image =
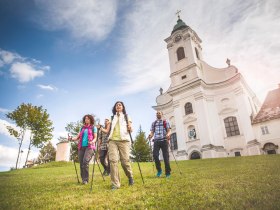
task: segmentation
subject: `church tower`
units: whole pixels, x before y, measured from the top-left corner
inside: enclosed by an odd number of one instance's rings
[[[171,87],[174,88],[178,87],[183,84],[187,82],[191,82],[201,77],[201,67],[200,60],[202,59],[202,55],[201,40],[194,30],[193,30],[188,26],[186,25],[179,15],[178,16],[177,24],[174,27],[169,37],[164,40],[167,44],[167,48],[169,53],[169,59],[171,74],[170,73],[171,81]]]

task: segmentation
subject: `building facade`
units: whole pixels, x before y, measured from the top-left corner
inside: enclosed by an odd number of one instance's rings
[[[156,105],[152,107],[158,111],[162,111],[165,118],[170,122],[172,130],[171,141],[171,147],[177,158],[183,160],[188,159],[207,158],[226,157],[261,154],[260,147],[265,147],[260,143],[262,139],[259,134],[259,127],[263,125],[254,120],[257,115],[260,108],[260,103],[257,98],[235,66],[231,65],[228,59],[226,68],[215,68],[207,64],[203,59],[203,57],[200,37],[178,17],[178,21],[169,37],[165,39],[169,55],[171,84],[167,91],[160,91],[160,95],[156,99]],[[279,130],[276,136],[270,138],[280,138]],[[274,143],[276,148],[279,143]]]

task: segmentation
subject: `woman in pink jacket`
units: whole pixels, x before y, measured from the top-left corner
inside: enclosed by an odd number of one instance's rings
[[[83,117],[83,126],[80,130],[79,134],[76,137],[69,139],[75,141],[79,140],[78,145],[78,155],[80,163],[80,169],[82,181],[83,185],[88,183],[89,173],[89,163],[94,153],[97,133],[97,129],[94,125],[94,120],[93,116],[88,114]]]

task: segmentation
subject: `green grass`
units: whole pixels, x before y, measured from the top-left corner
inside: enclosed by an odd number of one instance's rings
[[[280,155],[271,155],[267,156],[258,156],[215,159],[208,159],[177,162],[183,173],[181,176],[175,163],[171,161],[172,173],[171,179],[161,178],[157,178],[154,176],[152,163],[141,163],[141,168],[144,176],[145,186],[142,183],[137,164],[133,162],[133,170],[135,178],[135,186],[128,186],[128,181],[120,166],[122,187],[115,191],[110,191],[110,180],[107,176],[104,183],[97,167],[96,168],[93,186],[93,192],[90,194],[90,185],[85,185],[77,184],[74,166],[73,163],[55,162],[34,168],[0,173],[0,209],[86,209],[90,208],[95,209],[280,209]]]

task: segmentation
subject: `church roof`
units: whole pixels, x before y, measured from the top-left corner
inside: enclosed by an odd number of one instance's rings
[[[184,22],[179,18],[177,21],[177,23],[174,27],[172,32],[171,33],[172,35],[175,31],[179,30],[189,27],[184,23],[186,22]]]
[[[262,106],[260,110],[252,122],[254,124],[271,120],[280,118],[280,83],[278,89],[273,90],[268,92],[268,93]]]

